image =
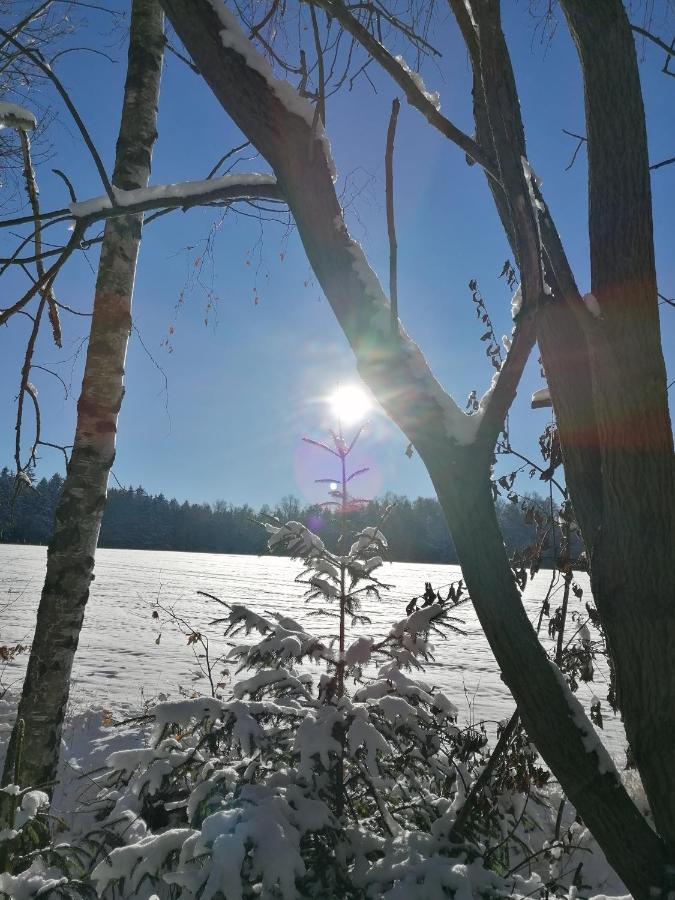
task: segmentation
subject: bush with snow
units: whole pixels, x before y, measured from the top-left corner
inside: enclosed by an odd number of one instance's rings
[[[479,792],[474,788],[489,759],[484,729],[459,726],[453,701],[418,676],[426,661],[432,659],[431,638],[458,627],[453,600],[430,602],[396,622],[379,638],[359,632],[369,623],[360,613],[360,597],[387,589],[376,576],[387,548],[385,536],[375,526],[358,533],[347,554],[334,554],[300,522],[267,525],[270,547],[291,552],[304,563],[299,577],[314,608],[336,611],[343,624],[351,623],[349,640],[340,641],[275,612],[261,615],[240,604],[224,604],[228,614],[214,621],[233,642],[229,655],[240,673],[228,698],[201,697],[160,704],[153,709],[154,733],[150,745],[111,753],[99,782],[97,829],[80,842],[52,847],[20,875],[3,875],[2,889],[10,896],[36,896],[48,885],[49,896],[151,897],[239,900],[246,898],[415,898],[543,896],[548,866],[553,866],[548,888],[558,885],[559,860],[570,851],[571,833],[564,829],[559,840],[543,848],[543,838],[551,833],[553,814],[540,789],[548,778],[522,731],[517,729]],[[454,826],[468,796],[473,810],[459,833]],[[545,879],[525,860],[535,852]]]

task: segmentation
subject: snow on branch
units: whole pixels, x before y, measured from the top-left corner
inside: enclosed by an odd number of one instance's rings
[[[269,63],[256,49],[240,28],[237,20],[221,0],[208,0],[223,26],[220,37],[224,47],[234,51],[244,58],[246,65],[259,73],[265,80],[277,98],[290,113],[303,119],[312,130],[316,138],[321,142],[326,160],[335,181],[337,174],[332,157],[330,144],[320,120],[310,102],[301,96],[297,90],[285,80],[277,79]]]
[[[70,204],[69,211],[77,219],[94,219],[108,216],[112,214],[130,214],[155,208],[186,207],[229,199],[239,198],[266,197],[272,199],[282,199],[274,175],[251,173],[224,176],[206,180],[154,186],[148,188],[126,191],[113,187],[115,204],[106,196],[95,197],[84,201]]]
[[[37,125],[36,119],[32,112],[22,107],[12,103],[6,102],[0,102],[0,129],[7,128],[26,131],[35,129]]]
[[[416,87],[433,106],[439,113],[441,108],[441,102],[439,92],[429,92],[420,73],[413,71],[401,55],[398,55],[393,58],[401,67],[405,72],[413,81]]]

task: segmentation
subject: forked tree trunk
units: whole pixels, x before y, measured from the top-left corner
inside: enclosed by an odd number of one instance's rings
[[[69,695],[71,672],[93,575],[95,553],[106,497],[108,476],[114,459],[117,422],[123,395],[124,364],[131,325],[131,303],[142,228],[142,215],[107,219],[97,277],[87,357],[78,408],[74,445],[56,514],[54,532],[48,549],[47,572],[38,612],[37,623],[17,716],[25,725],[20,779],[23,786],[47,785],[56,778],[62,726]],[[157,110],[164,43],[163,14],[157,0],[133,0],[127,73],[112,185],[125,190],[146,188],[150,174],[152,149],[156,138]],[[16,725],[10,741],[2,784],[13,780]]]
[[[664,857],[662,842],[651,830],[613,774],[603,772],[597,752],[586,752],[582,733],[573,720],[567,698],[522,607],[497,524],[489,486],[488,473],[494,444],[504,418],[485,417],[477,442],[466,448],[459,446],[444,427],[448,399],[402,331],[400,338],[391,334],[388,309],[377,280],[347,232],[321,145],[306,120],[285,107],[268,81],[242,55],[225,46],[220,33],[226,32],[225,44],[242,39],[227,33],[229,26],[218,19],[210,0],[161,0],[167,15],[225,110],[271,164],[293,214],[310,263],[356,355],[361,374],[389,414],[413,442],[430,473],[455,542],[469,592],[505,680],[540,751],[608,855],[609,860],[637,898],[651,897],[650,888],[662,884]]]
[[[653,240],[651,189],[645,119],[634,38],[622,3],[617,0],[562,0],[579,55],[583,74],[588,146],[591,285],[601,311],[600,319],[586,318],[602,471],[602,520],[593,555],[591,573],[594,596],[604,624],[616,670],[617,695],[631,749],[641,775],[659,833],[667,844],[670,860],[675,861],[675,666],[672,653],[675,642],[675,590],[673,579],[675,556],[675,469],[660,328]]]
[[[633,37],[621,0],[563,0],[583,70],[588,140],[590,237],[593,290],[603,315],[597,320],[584,308],[548,209],[540,216],[547,271],[555,296],[539,313],[538,336],[559,425],[567,482],[590,555],[593,594],[604,623],[617,674],[617,695],[629,739],[669,860],[675,859],[675,670],[670,649],[675,635],[675,593],[672,580],[675,545],[673,451],[659,323],[653,247],[651,201],[644,111]],[[450,0],[470,51],[475,74],[480,82],[482,53],[497,57],[503,96],[509,100],[496,114],[514,121],[522,134],[520,152],[526,154],[515,83],[496,8],[490,11],[493,28],[476,34],[463,2]],[[477,139],[484,148],[491,145],[496,133],[489,127],[488,86],[479,83],[474,92]],[[501,214],[499,189],[489,180]],[[480,21],[486,1],[473,7]],[[496,144],[495,157],[512,149]],[[501,213],[508,236],[513,224]]]

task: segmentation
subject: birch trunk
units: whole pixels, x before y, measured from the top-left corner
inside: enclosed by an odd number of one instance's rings
[[[63,721],[68,700],[71,672],[94,570],[95,553],[106,497],[108,476],[114,459],[118,416],[123,396],[124,365],[131,324],[131,304],[143,219],[141,214],[110,219],[106,222],[96,283],[91,330],[77,416],[74,444],[56,514],[53,536],[48,549],[47,572],[39,607],[36,628],[17,715],[24,722],[25,730],[20,778],[22,785],[47,785],[56,778]],[[150,175],[152,150],[156,137],[157,109],[164,44],[163,15],[158,0],[133,0],[127,73],[112,185],[125,190],[146,188]],[[10,741],[2,783],[13,778],[16,725]]]

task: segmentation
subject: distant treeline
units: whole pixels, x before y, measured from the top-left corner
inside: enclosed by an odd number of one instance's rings
[[[101,547],[243,554],[261,554],[266,552],[266,534],[257,521],[261,514],[273,514],[283,521],[293,519],[304,522],[321,536],[329,547],[335,548],[340,531],[340,517],[316,506],[302,505],[296,497],[286,496],[273,508],[267,506],[258,511],[247,505],[236,506],[220,500],[210,504],[180,503],[163,495],[150,495],[141,487],[109,490],[99,542]],[[350,529],[354,531],[380,521],[388,507],[392,506],[383,529],[390,544],[390,559],[398,561],[437,563],[454,563],[457,557],[437,500],[388,495],[373,501],[350,516]],[[56,505],[64,480],[57,474],[36,482],[32,488],[23,488],[14,502],[15,480],[12,472],[5,467],[0,473],[0,543],[47,544],[51,534]],[[531,544],[535,537],[535,526],[526,524],[519,505],[498,500],[497,509],[507,547],[511,551]]]

